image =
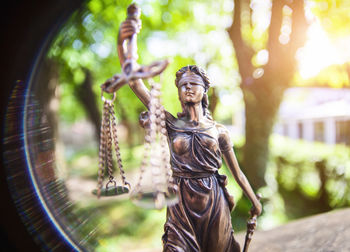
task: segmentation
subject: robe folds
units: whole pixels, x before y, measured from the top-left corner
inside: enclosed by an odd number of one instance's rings
[[[178,203],[167,208],[167,219],[164,226],[163,245],[163,251],[209,252],[240,251],[239,244],[234,240],[230,213],[234,205],[233,197],[229,195],[225,187],[227,178],[223,175],[219,175],[218,170],[222,164],[222,146],[219,146],[217,134],[212,134],[216,129],[215,123],[206,128],[184,128],[171,114],[167,113],[167,128],[171,159],[170,160],[173,173],[174,182],[177,186]]]

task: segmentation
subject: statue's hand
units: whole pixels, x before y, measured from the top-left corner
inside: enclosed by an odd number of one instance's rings
[[[121,43],[125,40],[128,39],[130,39],[132,35],[139,33],[141,28],[141,22],[139,22],[133,19],[126,19],[123,23],[122,21],[119,31],[118,42]]]
[[[254,203],[253,201],[253,205],[250,211],[250,215],[253,216],[260,216],[262,212],[262,206],[261,204],[257,199]]]
[[[139,116],[139,123],[141,127],[145,128],[145,129],[150,127],[150,120],[148,111],[143,111]]]

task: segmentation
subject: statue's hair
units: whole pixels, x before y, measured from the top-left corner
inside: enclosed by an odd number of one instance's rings
[[[213,120],[210,111],[208,110],[209,104],[209,102],[207,92],[210,86],[210,81],[208,76],[205,71],[201,68],[195,65],[190,65],[183,67],[176,72],[176,76],[175,83],[178,88],[179,82],[180,81],[184,73],[189,72],[191,72],[201,77],[205,86],[204,87],[204,92],[203,97],[201,103],[202,103],[203,113],[208,119]],[[184,112],[180,113],[178,113],[178,117],[180,117],[184,116]],[[184,107],[182,103],[182,107]]]

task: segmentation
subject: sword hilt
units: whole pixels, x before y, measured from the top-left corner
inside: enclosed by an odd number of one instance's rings
[[[247,231],[246,233],[244,246],[242,252],[247,252],[248,250],[249,245],[252,238],[252,236],[256,228],[257,222],[257,217],[259,217],[255,214],[253,214],[247,222]],[[256,196],[259,201],[260,201],[261,197],[262,197],[261,194],[257,194]]]
[[[137,35],[135,32],[130,38],[127,45],[126,59],[133,60],[136,62],[138,58],[137,49]],[[140,19],[141,13],[141,9],[135,4],[131,4],[127,9],[127,20],[134,20],[139,25],[141,25],[141,21]]]

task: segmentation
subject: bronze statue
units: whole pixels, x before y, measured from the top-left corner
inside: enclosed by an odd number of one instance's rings
[[[182,67],[176,74],[175,83],[178,89],[178,95],[183,110],[175,116],[165,111],[167,134],[171,158],[171,166],[173,174],[173,180],[177,187],[178,203],[167,208],[167,218],[164,226],[163,245],[164,251],[240,251],[240,246],[234,239],[230,213],[234,205],[233,197],[229,195],[225,187],[227,180],[226,176],[220,175],[218,171],[222,164],[222,156],[233,175],[233,176],[253,205],[251,212],[251,216],[260,216],[262,207],[245,176],[240,169],[233,150],[228,130],[222,125],[214,122],[208,109],[208,97],[207,93],[210,87],[210,80],[204,71],[196,65]],[[124,41],[133,38],[140,30],[140,22],[134,19],[129,18],[122,23],[119,31],[118,52],[121,65],[124,66],[125,57],[121,48]],[[141,79],[129,79],[129,86],[148,109],[151,94]],[[102,85],[103,91],[114,92],[117,88],[115,83],[111,80]]]

